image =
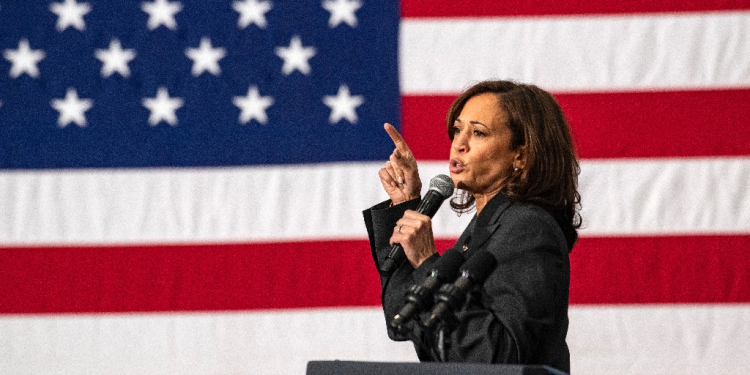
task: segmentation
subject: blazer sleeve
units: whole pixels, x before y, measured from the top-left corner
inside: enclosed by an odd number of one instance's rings
[[[371,250],[376,269],[379,270],[380,264],[384,261],[391,249],[389,241],[397,221],[402,217],[406,210],[415,210],[420,203],[420,199],[415,199],[390,207],[390,201],[382,202],[362,212],[367,229]],[[380,274],[381,288],[381,300],[383,307],[386,324],[388,324],[404,303],[404,296],[410,286],[425,278],[434,264],[440,257],[436,254],[426,260],[416,269],[408,262],[404,262],[390,277]],[[413,338],[409,335],[404,335],[388,330],[388,334],[391,339],[397,341],[405,341]]]
[[[490,251],[497,259],[498,265],[483,285],[472,292],[462,310],[458,312],[449,324],[453,328],[448,356],[448,361],[496,363],[544,363],[569,371],[564,359],[548,358],[544,356],[560,356],[569,359],[567,346],[564,342],[567,329],[567,312],[569,281],[569,268],[567,247],[562,232],[550,216],[531,211],[509,216],[479,250]],[[562,345],[547,341],[559,339],[559,331],[562,331]]]

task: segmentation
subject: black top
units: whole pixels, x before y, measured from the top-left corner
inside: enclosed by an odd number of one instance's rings
[[[499,194],[488,202],[481,213],[473,218],[456,243],[453,248],[466,249],[464,253],[467,258],[479,251],[489,251],[497,259],[498,265],[483,285],[470,293],[466,303],[446,324],[450,332],[446,347],[447,361],[468,362],[547,365],[566,372],[570,371],[569,351],[565,341],[568,325],[569,268],[568,247],[562,230],[550,214],[538,206],[514,202]],[[415,209],[420,200],[416,199],[389,208],[389,201],[381,203],[363,212],[368,232],[373,257],[377,269],[390,250],[389,241],[396,223],[407,209]],[[404,304],[404,295],[410,286],[422,282],[440,256],[436,254],[426,260],[416,269],[407,261],[389,277],[381,276],[383,308],[387,324]],[[412,340],[420,361],[438,361],[434,331],[422,327],[419,316],[405,333],[388,332],[390,338],[397,341]]]

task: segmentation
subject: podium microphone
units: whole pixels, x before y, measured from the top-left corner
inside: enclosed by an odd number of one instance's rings
[[[455,280],[458,275],[459,267],[464,263],[465,259],[462,251],[457,249],[452,248],[445,252],[436,263],[429,276],[425,278],[421,284],[412,285],[405,295],[406,303],[390,322],[390,327],[398,332],[402,332],[404,325],[410,321],[415,315],[431,307],[434,301],[433,294],[442,284]]]
[[[432,178],[430,182],[430,188],[418,206],[416,212],[426,215],[432,218],[441,205],[444,200],[453,194],[454,186],[453,181],[446,175],[441,174]],[[389,276],[403,263],[406,258],[403,247],[399,244],[394,244],[390,252],[380,268],[381,275]]]
[[[496,266],[497,262],[494,256],[490,253],[486,251],[480,251],[472,256],[461,269],[461,276],[452,284],[444,284],[435,296],[435,301],[436,305],[432,310],[429,318],[425,320],[424,326],[428,327],[432,327],[462,307],[466,300],[467,295],[475,285],[481,285],[492,272]]]

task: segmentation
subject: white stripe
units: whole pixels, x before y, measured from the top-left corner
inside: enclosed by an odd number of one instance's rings
[[[581,236],[657,235],[704,234],[750,234],[750,157],[732,158],[672,159],[604,160],[587,160],[582,163],[582,172],[579,180],[585,228],[581,232]]]
[[[0,316],[0,373],[15,374],[303,374],[308,360],[417,361],[410,343],[396,343],[387,339],[384,318],[379,308],[360,308],[228,313],[166,314],[33,315]],[[750,358],[746,351],[750,344],[750,304],[733,305],[663,305],[636,307],[614,306],[599,307],[571,306],[568,342],[571,352],[571,372],[577,374],[709,374],[713,375],[746,373],[750,365]]]
[[[61,244],[95,244],[181,242],[197,243],[319,239],[367,236],[359,210],[386,198],[377,176],[379,164],[365,163],[277,167],[181,169],[115,170],[3,171],[0,175],[0,244],[10,245]]]
[[[403,361],[417,360],[411,343],[396,343],[387,339],[384,316],[381,309],[363,308],[359,309],[342,309],[196,314],[118,314],[84,315],[0,316],[0,373],[5,374],[212,374],[304,374],[307,360],[335,360]]]
[[[672,374],[711,375],[734,374],[746,374],[750,368],[750,358],[747,354],[747,349],[750,345],[750,305],[746,304],[728,305],[674,305],[574,307],[569,310],[570,324],[568,342],[571,353],[571,374],[636,374],[643,375]]]
[[[9,171],[0,174],[0,245],[10,246],[77,244],[182,243],[252,242],[367,238],[360,211],[386,198],[377,176],[381,163],[351,163],[308,166],[216,169]],[[733,158],[613,160],[583,160],[580,181],[585,227],[581,236],[659,235],[682,234],[750,234],[750,157]],[[456,216],[445,204],[432,223],[437,238],[458,237],[472,215]],[[419,164],[425,190],[432,175],[447,173],[447,162],[423,162]]]
[[[460,92],[475,82],[492,78],[511,79],[533,83],[555,92],[621,91],[667,89],[693,89],[747,87],[750,81],[750,11],[634,15],[506,18],[410,19],[402,20],[399,41],[400,85],[403,94],[452,94]]]

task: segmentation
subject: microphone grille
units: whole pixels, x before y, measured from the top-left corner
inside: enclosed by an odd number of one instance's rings
[[[430,181],[430,186],[429,190],[437,191],[444,199],[449,197],[453,194],[454,188],[454,184],[452,180],[449,176],[442,174],[433,177]]]

